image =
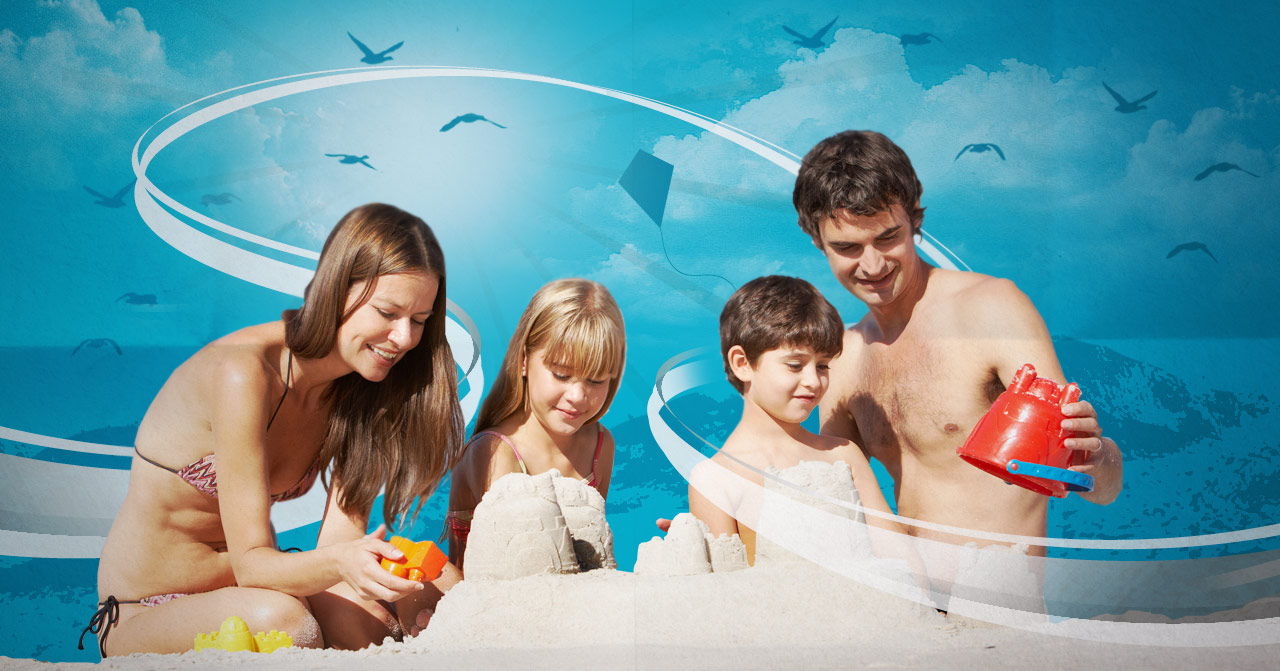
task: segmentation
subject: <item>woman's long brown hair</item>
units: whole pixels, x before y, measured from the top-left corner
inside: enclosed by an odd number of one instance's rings
[[[414,516],[445,474],[455,465],[462,453],[464,424],[458,401],[455,362],[445,337],[446,277],[443,253],[431,229],[419,218],[390,205],[375,203],[356,208],[343,217],[326,240],[315,275],[305,291],[303,308],[285,313],[286,345],[297,357],[317,359],[328,355],[335,345],[339,326],[371,296],[377,277],[396,273],[427,272],[437,276],[439,284],[432,311],[418,345],[404,354],[381,382],[371,382],[353,372],[334,381],[327,391],[331,412],[320,456],[322,469],[331,465],[333,481],[341,486],[340,508],[349,514],[368,514],[377,495],[385,489],[383,515],[389,526],[412,508]],[[346,309],[351,288],[364,281],[363,293],[350,310]]]

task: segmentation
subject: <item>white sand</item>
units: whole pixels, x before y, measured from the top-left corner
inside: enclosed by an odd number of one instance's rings
[[[633,669],[706,668],[722,669],[815,668],[1061,669],[1104,668],[1199,669],[1213,667],[1274,669],[1280,645],[1201,648],[1107,644],[999,627],[951,615],[877,590],[802,560],[768,562],[743,570],[712,570],[718,542],[725,569],[735,566],[733,538],[709,539],[697,520],[681,519],[666,541],[649,542],[650,575],[600,569],[577,573],[579,559],[611,559],[612,540],[593,497],[559,476],[502,478],[477,509],[471,539],[483,528],[479,554],[468,544],[468,578],[442,598],[428,630],[415,639],[349,652],[287,649],[268,655],[214,651],[176,655],[139,655],[108,659],[96,668],[137,670],[251,667],[282,671],[341,669],[513,668],[563,670],[566,666]],[[1280,598],[1254,603],[1243,613],[1254,618],[1280,616]],[[45,663],[0,658],[0,669],[51,667]],[[835,482],[815,470],[809,482]],[[587,549],[574,556],[575,541]],[[83,664],[64,664],[65,668],[91,668]]]

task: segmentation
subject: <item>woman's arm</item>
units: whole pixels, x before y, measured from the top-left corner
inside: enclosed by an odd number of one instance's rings
[[[392,545],[362,534],[347,542],[305,553],[282,553],[276,548],[270,520],[270,497],[265,438],[271,403],[273,378],[257,357],[247,353],[231,353],[216,364],[210,382],[204,389],[214,441],[214,451],[218,474],[218,503],[230,561],[238,586],[267,588],[298,596],[313,595],[341,581],[354,581],[353,588],[383,598],[401,596],[413,581],[405,581],[384,571],[385,578],[369,573],[370,564],[377,568],[376,555],[398,557],[403,556]]]

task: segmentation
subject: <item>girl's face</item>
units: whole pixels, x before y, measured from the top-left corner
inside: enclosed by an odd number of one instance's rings
[[[368,300],[357,308],[338,330],[336,349],[344,363],[367,380],[376,382],[385,379],[393,365],[420,342],[426,320],[431,316],[439,284],[438,278],[434,273],[420,272],[407,272],[380,276],[373,281],[374,285]],[[347,308],[351,309],[364,291],[366,282],[358,282],[349,290]]]
[[[547,363],[544,359],[545,349],[538,349],[527,355],[523,372],[526,378],[527,398],[531,413],[550,434],[566,436],[576,433],[586,422],[597,414],[605,403],[613,376],[605,376],[598,378],[588,378],[562,366]]]

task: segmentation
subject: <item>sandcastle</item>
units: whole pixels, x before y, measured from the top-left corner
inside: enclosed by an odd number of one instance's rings
[[[656,537],[639,545],[634,571],[638,575],[674,576],[733,571],[748,568],[745,546],[737,535],[712,536],[705,524],[689,513],[682,513],[675,516],[665,537]]]
[[[764,482],[764,489],[757,528],[756,563],[787,563],[806,560],[796,554],[798,550],[812,558],[832,557],[841,561],[866,559],[872,556],[870,541],[863,513],[856,508],[861,502],[853,481],[851,469],[843,460],[832,463],[806,461],[782,470],[770,468]]]
[[[496,480],[476,508],[466,549],[465,574],[468,579],[511,579],[540,574],[569,574],[596,568],[616,568],[611,531],[606,521],[604,499],[594,488],[577,480],[563,477],[555,469],[538,475],[510,474]]]

